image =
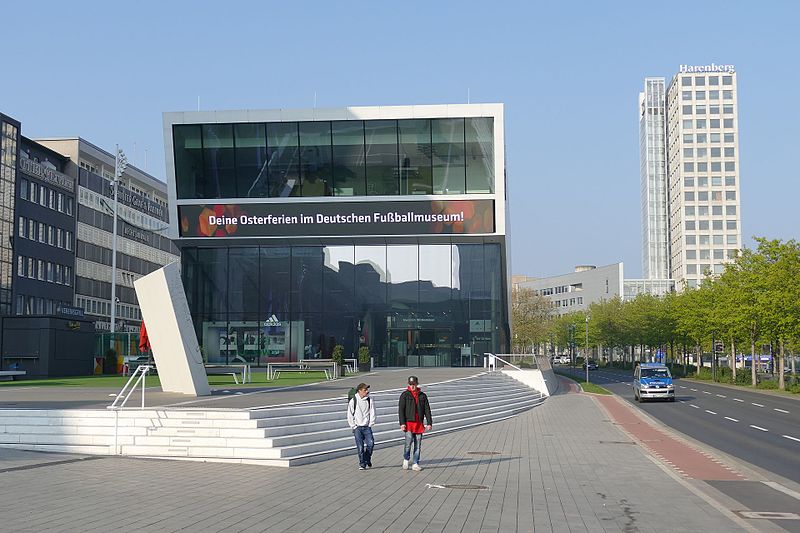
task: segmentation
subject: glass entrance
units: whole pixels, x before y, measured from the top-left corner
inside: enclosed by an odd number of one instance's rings
[[[447,366],[452,365],[452,357],[453,347],[451,339],[453,331],[442,329],[391,329],[389,333],[389,343],[388,366],[407,366],[411,367],[420,366],[424,367]]]

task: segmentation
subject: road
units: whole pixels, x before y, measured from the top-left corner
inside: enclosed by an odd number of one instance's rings
[[[687,380],[675,380],[676,392],[676,402],[656,402],[636,403],[633,396],[632,374],[608,370],[590,371],[590,381],[606,388],[670,427],[712,447],[791,480],[800,483],[800,401],[793,399]],[[581,378],[585,378],[585,371],[562,366],[555,369],[571,373]]]

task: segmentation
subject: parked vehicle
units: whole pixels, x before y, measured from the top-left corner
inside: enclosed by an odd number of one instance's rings
[[[597,362],[593,360],[589,360],[588,363],[588,370],[597,370],[598,368]],[[583,370],[587,368],[587,363],[584,363],[582,366]]]
[[[668,367],[660,363],[642,363],[637,365],[634,371],[634,378],[633,382],[634,396],[637,402],[642,402],[647,399],[662,399],[673,402],[675,401],[675,389],[672,376]]]

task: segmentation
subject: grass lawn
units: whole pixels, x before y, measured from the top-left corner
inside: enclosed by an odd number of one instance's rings
[[[612,393],[604,388],[591,382],[587,382],[584,380],[575,377],[571,375],[560,372],[555,373],[573,380],[580,384],[584,391],[588,393],[603,394],[607,395]]]
[[[0,388],[41,386],[52,387],[89,387],[121,389],[129,378],[121,376],[109,375],[40,379],[0,382]],[[283,375],[278,379],[267,381],[265,373],[253,372],[252,377],[254,382],[243,385],[235,385],[231,376],[223,375],[216,375],[208,376],[209,384],[216,388],[283,387],[311,383],[325,380],[324,371],[310,371],[306,373],[300,374],[299,373]],[[160,386],[159,377],[147,375],[146,384],[148,388]]]

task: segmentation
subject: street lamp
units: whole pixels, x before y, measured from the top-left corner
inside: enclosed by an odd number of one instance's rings
[[[115,167],[114,178],[112,182],[112,186],[114,191],[113,216],[112,250],[111,293],[111,323],[110,330],[112,334],[116,332],[116,308],[117,300],[116,293],[117,231],[118,190],[120,179],[124,172],[128,164],[127,159],[123,151],[116,144]]]
[[[586,351],[584,359],[584,363],[586,368],[586,382],[589,383],[589,362],[588,364],[589,358],[588,359],[589,351],[589,341],[588,330],[590,315],[587,313],[585,320],[586,326],[585,331],[586,347]]]

